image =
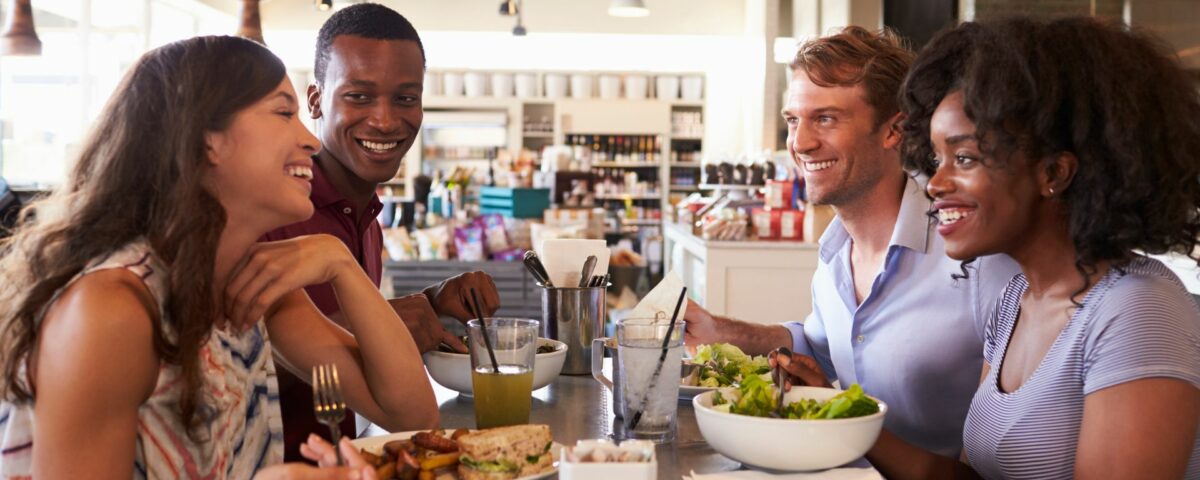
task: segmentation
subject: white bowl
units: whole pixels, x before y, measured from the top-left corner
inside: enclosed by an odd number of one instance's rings
[[[434,381],[446,388],[457,391],[461,394],[469,396],[473,394],[470,359],[468,354],[435,351],[426,352],[423,357],[427,370]],[[556,340],[545,338],[538,338],[538,346],[551,345],[556,348],[553,352],[535,355],[534,375],[532,389],[537,390],[551,384],[560,373],[566,357],[567,345]]]
[[[438,73],[429,71],[425,71],[423,83],[423,94],[429,96],[437,96],[441,95],[442,89],[441,79]]]
[[[545,97],[552,99],[558,99],[566,97],[568,89],[568,77],[564,74],[546,74],[544,78],[545,84]]]
[[[499,98],[507,98],[513,96],[514,84],[514,78],[512,74],[508,73],[493,73],[491,78],[492,96]]]
[[[625,94],[625,98],[633,100],[641,100],[646,98],[648,86],[648,80],[646,76],[640,75],[629,75],[624,78]]]
[[[515,84],[516,96],[522,98],[530,98],[539,96],[538,87],[538,79],[533,73],[519,73],[515,75]]]
[[[722,412],[712,409],[713,392],[707,392],[692,398],[699,428],[704,439],[719,453],[750,466],[787,471],[808,471],[834,468],[851,462],[863,456],[873,445],[881,430],[887,405],[877,399],[881,411],[867,416],[843,419],[807,420],[763,418]],[[785,396],[785,404],[807,398],[825,401],[842,391],[833,389],[813,387],[793,387]]]
[[[486,95],[486,89],[488,80],[488,76],[486,74],[479,72],[467,72],[464,76],[465,93],[467,97],[481,97]]]
[[[678,76],[665,76],[661,75],[656,78],[656,98],[663,100],[674,100],[678,98],[680,86],[680,80]]]
[[[604,99],[616,99],[620,97],[621,87],[621,77],[614,75],[601,75],[598,82],[599,88],[599,98]]]
[[[570,77],[570,93],[572,98],[579,99],[588,99],[593,97],[593,76],[589,74],[572,74]]]
[[[703,95],[703,77],[699,76],[684,76],[681,80],[681,89],[680,91],[682,100],[695,101],[701,100]]]
[[[457,97],[463,95],[464,81],[461,73],[451,72],[446,72],[442,74],[443,85],[442,94],[449,97]]]

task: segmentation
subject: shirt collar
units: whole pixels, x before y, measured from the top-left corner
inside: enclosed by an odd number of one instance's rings
[[[932,224],[928,214],[932,202],[925,194],[926,176],[906,176],[906,184],[892,237],[889,242],[889,250],[894,246],[903,247],[926,254],[929,247],[929,237]],[[835,255],[850,242],[849,235],[841,221],[840,216],[835,216],[820,238],[818,252],[822,262],[830,263]]]
[[[311,199],[314,207],[318,209],[341,203],[349,204],[349,201],[339,192],[333,186],[325,175],[320,163],[316,161],[316,157],[314,155],[314,162]],[[377,195],[373,195],[367,205],[368,213],[372,216],[382,210],[382,204]]]
[[[931,200],[926,196],[925,187],[929,179],[921,174],[914,177],[908,175],[897,220],[889,246],[899,246],[923,253],[928,253],[930,231],[932,227],[932,221],[928,214],[931,207]]]

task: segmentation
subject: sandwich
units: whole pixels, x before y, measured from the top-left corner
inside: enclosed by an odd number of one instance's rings
[[[546,472],[553,468],[553,456],[551,450],[552,440],[549,427],[545,425],[518,425],[481,430],[463,435],[457,439],[461,450],[460,463],[458,469],[461,480],[508,480]]]

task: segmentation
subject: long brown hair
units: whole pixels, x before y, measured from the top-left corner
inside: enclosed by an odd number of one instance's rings
[[[262,45],[238,37],[210,36],[179,41],[148,52],[130,69],[96,122],[65,184],[43,201],[30,206],[14,236],[0,243],[0,357],[3,371],[0,392],[9,401],[31,401],[36,389],[23,372],[37,343],[41,317],[57,292],[90,262],[142,237],[170,269],[163,321],[177,333],[173,340],[156,334],[155,349],[162,361],[179,366],[184,380],[179,412],[186,426],[197,424],[197,412],[204,403],[199,351],[210,335],[218,310],[213,287],[214,264],[218,240],[227,220],[224,209],[201,182],[207,169],[205,133],[227,129],[236,113],[272,92],[285,77],[284,64]]]

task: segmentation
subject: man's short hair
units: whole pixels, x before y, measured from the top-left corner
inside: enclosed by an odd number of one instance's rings
[[[879,125],[899,112],[898,94],[902,83],[914,59],[914,53],[908,49],[903,39],[888,28],[873,32],[857,26],[849,26],[834,34],[806,41],[800,47],[791,65],[794,71],[803,71],[814,84],[824,87],[862,85],[866,96],[865,101],[875,109],[875,126]]]
[[[420,50],[424,68],[425,54],[421,40],[415,28],[404,16],[385,6],[373,3],[362,3],[349,6],[336,12],[324,23],[319,32],[316,49],[314,73],[317,83],[323,84],[332,46],[337,36],[350,35],[379,40],[406,40],[415,42]]]

